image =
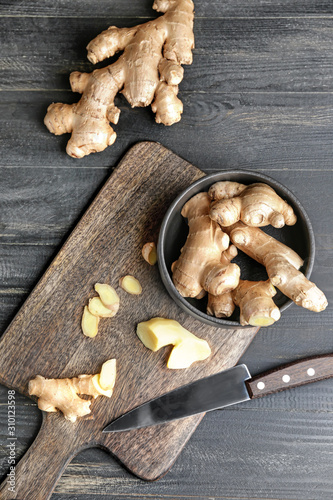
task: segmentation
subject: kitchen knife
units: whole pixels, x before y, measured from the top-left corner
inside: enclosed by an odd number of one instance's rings
[[[232,368],[181,387],[141,405],[135,408],[116,419],[104,428],[103,432],[113,432],[126,431],[139,428],[167,423],[173,420],[184,418],[197,414],[218,409],[277,392],[328,378],[333,377],[333,354],[328,354],[302,359],[288,364],[282,365],[274,369],[252,377],[246,365],[238,365]]]

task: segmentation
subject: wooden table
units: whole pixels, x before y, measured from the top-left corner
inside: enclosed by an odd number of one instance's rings
[[[0,115],[1,181],[0,186],[0,331],[3,332],[81,215],[119,160],[132,144],[142,140],[158,141],[208,173],[224,169],[245,169],[266,173],[289,187],[302,202],[312,221],[316,239],[316,259],[312,278],[325,292],[331,305],[333,299],[332,168],[333,143],[333,8],[329,1],[197,0],[195,24],[196,45],[193,65],[185,68],[185,77],[180,87],[180,97],[185,104],[181,123],[168,128],[155,124],[151,109],[131,109],[122,97],[117,101],[122,113],[117,129],[117,142],[102,153],[75,160],[65,154],[66,137],[54,138],[42,124],[46,108],[52,101],[73,102],[78,98],[70,92],[68,78],[71,70],[92,71],[92,66],[86,59],[85,45],[108,25],[131,26],[156,17],[151,0],[102,0],[95,2],[84,0],[26,0],[15,2],[3,0],[1,4]],[[81,452],[70,464],[52,496],[52,500],[147,499],[227,499],[329,500],[333,493],[333,400],[332,381],[328,380],[207,415],[169,473],[156,483],[146,483],[132,476],[108,455],[98,449]],[[318,315],[292,305],[276,325],[261,330],[242,359],[253,373],[299,358],[332,351],[332,308],[330,304],[326,311]],[[16,393],[17,460],[22,456],[37,434],[41,420],[40,412],[32,401]],[[8,471],[7,388],[0,386],[0,473],[3,480]]]

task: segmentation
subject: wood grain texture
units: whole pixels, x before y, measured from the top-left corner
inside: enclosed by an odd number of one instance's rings
[[[253,0],[249,2],[245,0],[210,0],[209,2],[197,0],[195,4],[196,17],[209,17],[213,18],[229,16],[236,17],[286,16],[330,16],[332,12],[332,6],[329,0],[304,0],[296,2],[292,0],[281,0],[277,2],[273,0]],[[91,0],[63,0],[59,3],[51,0],[26,0],[22,2],[13,4],[10,0],[2,0],[0,8],[0,15],[9,16],[28,16],[37,17],[41,16],[68,17],[77,17],[84,16],[91,17]],[[111,4],[108,0],[100,0],[94,6],[94,14],[103,17],[113,15],[118,18],[129,16],[151,16],[155,17],[156,13],[152,8],[152,0],[132,0],[128,3],[121,0],[113,0]]]
[[[71,458],[83,448],[98,445],[110,451],[131,471],[144,479],[153,480],[166,473],[202,418],[200,415],[156,427],[114,434],[100,434],[104,426],[118,416],[150,399],[189,382],[233,366],[248,347],[258,329],[254,328],[224,330],[207,326],[181,312],[164,289],[156,267],[152,268],[143,261],[141,251],[144,242],[157,240],[159,225],[168,207],[177,194],[192,182],[202,176],[202,172],[156,143],[141,143],[132,148],[119,165],[74,230],[6,331],[0,343],[0,382],[28,396],[28,381],[40,374],[48,378],[70,378],[81,373],[97,373],[105,360],[115,357],[118,363],[116,388],[111,400],[100,398],[93,403],[92,415],[73,424],[57,414],[47,414],[36,440],[16,469],[16,496],[8,495],[8,482],[3,483],[2,498],[21,498],[33,491],[35,500],[48,498],[60,474]],[[209,362],[199,363],[191,369],[170,371],[165,366],[167,352],[156,354],[148,351],[135,336],[136,323],[157,316],[178,319],[186,328],[207,339],[213,350]],[[130,296],[120,289],[121,310],[112,321],[102,321],[97,339],[89,339],[82,335],[80,321],[84,305],[93,294],[94,283],[103,282],[117,286],[119,278],[129,273],[138,278],[144,290],[140,297]],[[51,472],[42,474],[45,468]]]
[[[76,161],[66,156],[65,147],[68,137],[53,137],[42,124],[46,109],[51,101],[74,102],[79,96],[69,91],[69,71],[93,68],[87,63],[85,46],[92,36],[111,23],[126,26],[157,17],[150,0],[100,0],[92,5],[91,0],[1,0],[0,5],[1,45],[0,80],[0,332],[4,331],[83,213],[124,153],[137,141],[148,140],[158,141],[205,172],[239,168],[263,172],[288,186],[303,203],[312,221],[316,240],[316,259],[312,277],[328,295],[329,307],[319,315],[291,306],[276,324],[260,330],[242,358],[253,375],[298,358],[332,351],[333,316],[332,165],[333,96],[332,79],[332,1],[325,0],[195,0],[195,24],[196,46],[193,65],[185,67],[185,78],[179,88],[184,110],[181,122],[169,128],[156,124],[150,109],[131,110],[122,96],[116,100],[122,112],[116,129],[118,136],[116,143],[104,152]],[[68,466],[52,496],[52,500],[145,500],[158,499],[207,500],[213,498],[240,500],[329,500],[332,495],[332,382],[328,380],[246,403],[240,407],[207,414],[169,473],[157,482],[146,483],[134,477],[102,450],[89,448],[78,454]],[[16,460],[20,459],[34,440],[41,423],[41,415],[33,401],[16,392]],[[0,474],[3,480],[8,472],[7,387],[0,386]]]
[[[209,17],[195,20],[196,45],[193,64],[185,67],[185,75],[180,87],[181,92],[192,92],[197,89],[209,93],[254,91],[271,92],[294,92],[333,91],[333,58],[331,50],[333,39],[330,18],[280,18],[229,19]],[[61,17],[15,17],[8,23],[7,18],[0,18],[0,27],[3,33],[2,56],[0,63],[0,90],[70,90],[69,76],[72,71],[91,72],[95,67],[87,59],[86,45],[99,33],[111,25],[122,27],[135,26],[138,22],[137,17],[126,19],[86,17],[88,18],[68,18],[65,23]],[[99,63],[96,67],[103,67],[117,60],[117,55],[105,62]],[[312,63],[306,64],[310,52],[312,56]],[[50,102],[54,100],[51,93]],[[143,18],[140,23],[148,20]]]

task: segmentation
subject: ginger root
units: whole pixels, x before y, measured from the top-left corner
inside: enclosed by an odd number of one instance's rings
[[[231,264],[229,259],[221,259],[221,255],[229,247],[229,238],[216,222],[212,221],[209,215],[210,207],[210,199],[207,193],[198,193],[185,204],[181,212],[182,216],[188,219],[189,233],[185,244],[181,251],[179,259],[172,264],[173,281],[180,294],[184,297],[197,297],[201,295],[203,289],[214,295],[218,295],[237,286],[240,274],[240,268],[235,264]]]
[[[285,224],[294,225],[297,219],[292,207],[279,197],[273,188],[263,183],[257,183],[247,186],[233,182],[223,181],[210,186],[209,194],[213,201],[210,212],[211,218],[223,227],[232,225],[240,220],[249,226],[262,227],[270,224],[277,228],[282,228]]]
[[[79,395],[85,395],[90,396],[94,399],[101,395],[110,398],[112,394],[115,383],[116,375],[116,360],[110,360],[102,365],[101,374],[104,370],[103,381],[100,380],[100,374],[92,375],[83,374],[71,379],[67,378],[63,379],[47,379],[38,374],[33,380],[30,380],[28,389],[30,395],[34,395],[38,397],[38,407],[42,410],[48,412],[55,412],[59,410],[63,413],[66,419],[75,422],[78,417],[84,416],[90,413],[91,400],[85,400],[79,397]],[[109,364],[108,368],[103,368],[106,363]]]
[[[181,326],[178,322],[174,320],[156,317],[144,322],[137,324],[137,334],[139,338],[145,346],[153,351],[157,351],[161,348],[170,344],[174,346],[168,359],[167,366],[170,369],[181,369],[189,367],[193,363],[208,358],[211,353],[211,349],[206,341],[197,337],[193,334]]]
[[[279,320],[281,315],[279,309],[271,298],[276,295],[276,290],[269,280],[256,282],[240,280],[238,287],[230,293],[234,302],[240,309],[240,325],[263,326],[268,326]]]
[[[192,0],[155,0],[152,8],[165,14],[154,20],[131,28],[119,28],[111,26],[88,44],[88,59],[94,64],[112,56],[119,51],[124,51],[116,62],[104,68],[88,73],[73,72],[70,76],[71,90],[82,94],[81,100],[73,105],[54,103],[49,106],[44,122],[49,131],[57,135],[68,133],[72,134],[65,150],[71,157],[80,158],[91,153],[102,151],[109,145],[113,144],[117,136],[109,123],[118,124],[120,112],[114,103],[117,93],[121,91],[132,107],[144,107],[152,104],[152,109],[156,116],[156,122],[171,125],[179,121],[183,110],[182,102],[177,98],[178,86],[183,78],[183,64],[191,64],[194,45],[193,27],[194,7]]]
[[[315,312],[323,311],[327,306],[327,300],[324,294],[315,284],[308,280],[305,276],[299,269],[303,265],[303,261],[299,255],[291,249],[271,236],[270,236],[258,228],[247,226],[241,222],[237,223],[224,229],[230,236],[230,238],[234,245],[259,263],[265,266],[269,278],[272,284],[298,305]]]

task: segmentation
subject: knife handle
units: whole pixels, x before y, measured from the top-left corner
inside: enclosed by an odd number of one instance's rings
[[[272,370],[265,372],[254,377],[245,382],[251,399],[261,397],[273,393],[296,387],[313,382],[333,377],[333,354],[325,354],[327,355],[315,356],[306,358],[287,364],[278,367]]]

